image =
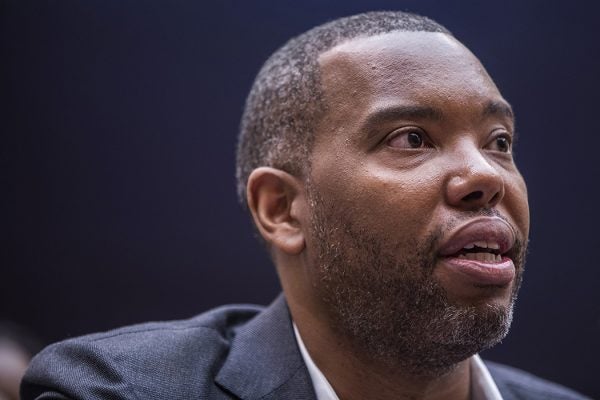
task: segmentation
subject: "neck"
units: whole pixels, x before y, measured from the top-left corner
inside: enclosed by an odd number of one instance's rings
[[[449,368],[417,375],[408,371],[400,361],[396,366],[381,362],[373,357],[354,348],[349,341],[331,330],[323,317],[299,304],[290,303],[290,309],[302,339],[313,361],[325,376],[334,389],[340,400],[369,399],[383,400],[392,399],[428,399],[465,400],[469,398],[470,380],[469,360],[465,360]]]

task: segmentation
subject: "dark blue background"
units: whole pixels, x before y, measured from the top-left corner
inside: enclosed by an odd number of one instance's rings
[[[600,305],[598,247],[599,121],[600,55],[598,10],[583,2],[521,1],[256,1],[190,1],[13,1],[0,3],[0,167],[0,241],[0,316],[28,325],[49,341],[146,320],[184,318],[219,304],[233,302],[268,303],[280,290],[272,265],[254,238],[248,218],[235,199],[234,150],[238,124],[246,94],[263,60],[288,38],[331,18],[374,9],[400,9],[422,13],[440,21],[479,56],[517,113],[517,161],[529,185],[532,216],[530,257],[512,331],[503,344],[485,353],[485,357],[518,366],[594,396],[600,396],[597,361],[600,356]]]

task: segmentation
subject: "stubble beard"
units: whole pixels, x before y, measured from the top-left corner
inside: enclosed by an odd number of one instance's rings
[[[488,304],[470,305],[451,304],[444,289],[433,276],[436,259],[435,249],[440,238],[442,229],[419,242],[412,238],[409,243],[395,243],[374,227],[355,226],[355,221],[341,209],[325,204],[313,187],[308,194],[312,211],[312,237],[316,250],[313,262],[315,266],[313,284],[327,310],[334,331],[350,347],[354,355],[376,365],[415,376],[427,377],[440,376],[448,372],[461,361],[500,342],[507,335],[512,320],[514,303],[521,281],[524,261],[525,247],[521,242],[517,242],[519,259],[514,261],[517,271],[509,305]]]

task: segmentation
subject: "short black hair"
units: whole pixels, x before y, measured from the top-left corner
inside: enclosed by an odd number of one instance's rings
[[[341,18],[316,27],[290,40],[267,60],[256,77],[247,99],[241,122],[237,148],[237,161],[236,174],[238,195],[242,204],[246,204],[246,186],[249,175],[256,167],[267,166],[277,168],[299,177],[305,177],[309,169],[309,159],[316,125],[325,110],[321,90],[318,59],[321,54],[343,42],[360,37],[368,37],[396,31],[416,31],[450,33],[446,28],[428,18],[411,13],[396,11],[377,11]]]

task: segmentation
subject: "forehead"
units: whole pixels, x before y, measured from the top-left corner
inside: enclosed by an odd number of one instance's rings
[[[376,36],[354,39],[343,43],[321,54],[319,61],[322,88],[329,114],[360,116],[361,112],[366,112],[375,106],[402,103],[413,105],[427,105],[451,112],[464,111],[468,106],[479,105],[483,107],[491,101],[504,101],[493,82],[475,56],[453,37],[442,33],[424,32],[393,32]],[[456,110],[448,109],[455,106]]]

